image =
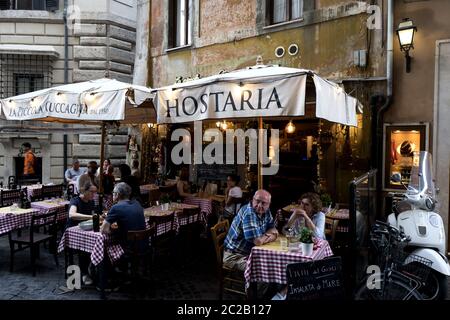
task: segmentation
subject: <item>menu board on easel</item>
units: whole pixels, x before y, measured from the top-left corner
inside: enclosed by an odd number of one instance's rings
[[[321,299],[336,300],[344,298],[344,289],[342,277],[342,266],[341,257],[333,257],[315,261],[290,264],[287,267],[287,283],[288,285],[287,300],[314,300]]]

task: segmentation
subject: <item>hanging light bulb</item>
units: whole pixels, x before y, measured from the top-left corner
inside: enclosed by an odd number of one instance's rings
[[[296,128],[292,121],[292,119],[286,126],[285,128],[286,132],[292,134],[290,133],[294,133]]]
[[[216,122],[216,127],[220,128],[221,126],[221,122],[219,121]]]
[[[221,126],[222,130],[226,130],[228,127],[228,125],[226,121],[224,120],[222,124],[221,122]]]

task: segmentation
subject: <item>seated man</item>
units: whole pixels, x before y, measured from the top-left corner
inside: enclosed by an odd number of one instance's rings
[[[274,222],[269,208],[271,200],[271,196],[269,192],[261,189],[256,192],[251,202],[240,209],[233,221],[224,243],[223,265],[229,268],[239,270],[245,272],[246,262],[253,246],[257,246],[272,242],[276,240],[279,232],[274,228]]]
[[[74,158],[73,157],[72,168],[68,168],[65,172],[65,178],[68,183],[76,183],[77,180],[79,176],[85,173],[85,170],[81,168],[80,169],[80,164],[78,159]]]
[[[113,202],[117,203],[111,207],[101,227],[101,232],[107,234],[111,233],[111,229],[115,231],[116,238],[120,243],[126,247],[128,246],[127,239],[127,235],[128,231],[146,230],[146,225],[143,208],[138,201],[129,199],[132,192],[131,187],[124,182],[120,182],[114,187],[113,194]]]
[[[83,188],[86,184],[88,182],[97,187],[99,186],[99,179],[96,175],[96,173],[98,166],[96,161],[90,161],[88,164],[87,168],[87,172],[86,172],[78,177],[77,182],[77,187],[80,193],[83,192]]]
[[[88,181],[83,185],[82,192],[79,196],[73,197],[70,202],[69,209],[69,214],[66,226],[66,228],[76,226],[82,221],[88,220],[92,219],[93,215],[98,209],[95,205],[93,198],[97,191],[97,187],[93,185]],[[89,285],[93,282],[88,273],[88,268],[90,260],[90,254],[85,252],[79,252],[79,262],[82,275],[82,280],[85,285]]]

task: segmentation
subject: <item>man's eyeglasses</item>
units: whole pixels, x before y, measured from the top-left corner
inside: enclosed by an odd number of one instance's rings
[[[263,204],[261,205],[265,206],[269,205],[269,202],[259,199],[257,199],[253,198],[253,202],[254,200],[256,204]]]
[[[311,204],[309,202],[301,201],[301,205],[308,206]]]

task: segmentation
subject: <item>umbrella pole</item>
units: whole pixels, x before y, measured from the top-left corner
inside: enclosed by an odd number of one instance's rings
[[[263,126],[263,121],[262,117],[259,117],[259,121],[258,140],[258,189],[263,189],[263,185],[262,166],[263,146],[263,130],[262,132]]]
[[[102,121],[101,136],[100,157],[100,164],[99,185],[99,205],[103,210],[103,164],[105,156],[104,147],[105,143],[106,129],[106,123]]]

